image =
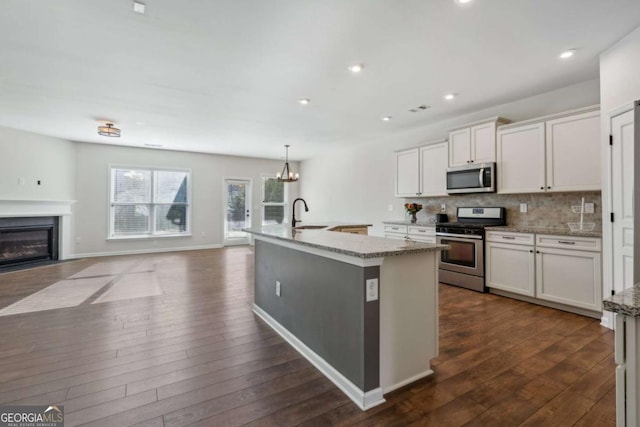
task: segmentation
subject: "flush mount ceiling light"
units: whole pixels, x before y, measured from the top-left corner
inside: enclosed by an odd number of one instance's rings
[[[118,128],[114,127],[113,123],[107,123],[103,126],[98,126],[98,134],[103,136],[110,137],[120,137],[121,135],[121,130]]]
[[[299,173],[295,173],[291,172],[288,160],[288,150],[291,145],[285,145],[286,149],[285,163],[282,172],[278,172],[276,175],[277,180],[280,182],[294,182],[299,180]]]
[[[391,120],[393,118],[390,116],[386,116],[384,117],[380,120],[387,122]]]
[[[363,70],[364,66],[363,64],[354,64],[348,67],[348,68],[351,72],[355,74],[359,73]]]
[[[473,0],[454,0],[457,2],[455,3],[462,4],[466,4],[471,2]]]
[[[570,49],[561,53],[559,56],[562,59],[567,59],[573,57],[576,51],[574,50],[576,49]]]
[[[308,105],[310,103],[310,99],[306,98],[300,98],[298,102],[302,105]]]
[[[449,93],[449,94],[444,95],[444,99],[449,101],[454,99],[457,95],[453,93]]]

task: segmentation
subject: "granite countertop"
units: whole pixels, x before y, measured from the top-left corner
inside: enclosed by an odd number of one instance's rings
[[[361,258],[374,258],[431,252],[443,250],[449,246],[428,243],[416,242],[405,240],[396,240],[373,236],[344,233],[330,231],[330,228],[350,226],[354,224],[327,224],[325,229],[294,229],[289,226],[277,225],[249,228],[243,230],[257,236],[262,236],[310,247]]]
[[[419,221],[415,223],[411,223],[410,220],[392,220],[388,221],[382,221],[383,224],[395,225],[414,226],[430,227],[434,227],[436,226],[435,222],[427,221]]]
[[[604,300],[603,305],[604,310],[627,316],[636,317],[640,317],[640,282],[631,287]]]
[[[601,238],[602,234],[601,230],[585,231],[571,231],[568,227],[560,228],[540,227],[528,226],[509,225],[505,226],[494,226],[486,227],[484,230],[491,231],[515,232],[536,234],[557,235],[579,237]]]

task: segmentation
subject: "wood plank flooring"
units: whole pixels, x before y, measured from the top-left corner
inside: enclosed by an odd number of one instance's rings
[[[0,309],[96,264],[132,261],[142,269],[156,272],[163,295],[92,304],[101,291],[77,307],[0,317],[0,404],[64,404],[66,425],[119,426],[218,426],[325,426],[329,425],[430,426],[615,426],[613,332],[599,326],[599,321],[493,295],[481,294],[440,284],[440,355],[433,363],[434,375],[385,396],[388,402],[363,413],[347,397],[250,311],[253,299],[253,254],[250,247],[239,247],[214,250],[80,260],[0,275]]]

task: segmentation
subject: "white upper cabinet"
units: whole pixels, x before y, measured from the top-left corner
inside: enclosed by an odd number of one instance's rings
[[[597,106],[588,108],[498,128],[496,150],[498,186],[497,193],[519,193],[600,190],[600,121]]]
[[[448,145],[446,141],[441,142],[421,147],[401,151],[395,153],[396,176],[395,197],[415,197],[442,196],[446,195],[446,174],[448,154]]]
[[[552,120],[546,122],[546,179],[548,190],[553,191],[576,191],[601,190],[600,133],[600,118],[599,111],[590,112]]]
[[[420,148],[421,189],[421,196],[442,196],[447,195],[446,188],[446,174],[448,154],[448,146],[447,142],[435,144],[429,145]]]
[[[498,117],[492,120],[470,125],[467,127],[451,131],[449,134],[449,167],[465,165],[472,163],[496,162],[496,125],[508,123],[508,120]]]
[[[396,152],[396,188],[395,192],[396,197],[414,197],[420,195],[420,166],[419,168],[420,157],[419,148]]]
[[[536,124],[512,128],[498,131],[497,152],[497,192],[502,193],[527,193],[545,191],[545,133],[544,123]]]

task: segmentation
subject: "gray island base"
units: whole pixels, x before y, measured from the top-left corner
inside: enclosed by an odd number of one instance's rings
[[[438,299],[437,254],[447,246],[424,243],[406,242],[363,235],[341,233],[325,230],[294,230],[281,226],[246,229],[255,239],[255,293],[254,312],[283,337],[335,384],[364,411],[384,402],[384,394],[432,374],[430,362],[438,353]]]

